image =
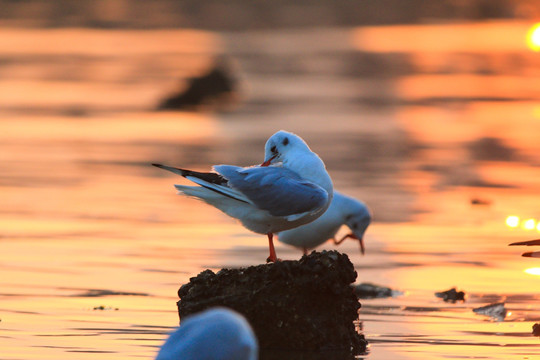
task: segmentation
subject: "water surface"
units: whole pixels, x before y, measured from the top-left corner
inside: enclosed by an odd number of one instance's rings
[[[519,257],[523,249],[506,246],[511,242],[540,237],[538,231],[505,226],[507,215],[539,219],[537,200],[540,193],[540,114],[537,57],[515,43],[523,25],[510,23],[495,27],[512,38],[484,47],[452,41],[447,48],[431,49],[430,42],[401,50],[395,37],[425,33],[423,26],[299,31],[291,35],[277,31],[223,34],[176,31],[1,30],[0,103],[0,247],[0,345],[3,359],[151,359],[168,332],[177,325],[176,292],[179,286],[204,269],[261,264],[268,256],[265,238],[249,232],[223,214],[194,200],[176,196],[172,184],[184,181],[148,165],[156,161],[205,171],[218,162],[245,165],[261,163],[265,139],[280,128],[299,133],[325,161],[337,189],[367,201],[375,215],[366,237],[367,255],[361,256],[355,243],[345,243],[339,249],[348,253],[358,272],[358,282],[369,281],[404,291],[403,297],[363,300],[360,316],[363,332],[371,343],[368,359],[531,359],[540,354],[539,339],[531,336],[532,325],[540,320],[540,279],[530,268],[540,268],[538,260]],[[215,53],[231,53],[243,76],[243,103],[229,114],[151,112],[159,97],[177,86],[177,79],[203,72]],[[398,52],[407,65],[389,77],[352,76],[351,60],[365,52],[386,57]],[[473,308],[504,300],[510,313],[502,323],[473,313]],[[465,302],[445,303],[433,294],[454,286],[468,294]],[[277,250],[282,259],[299,259],[301,252],[278,243]],[[490,75],[478,75],[478,51],[486,58]],[[472,24],[468,31],[495,31],[491,24]],[[452,68],[445,62],[449,53],[464,60]],[[517,58],[524,65],[518,72],[506,60]],[[448,27],[430,28],[429,34],[449,32]],[[507,90],[508,83],[520,91]]]

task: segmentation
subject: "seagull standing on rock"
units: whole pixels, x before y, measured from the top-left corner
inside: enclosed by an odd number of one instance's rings
[[[353,198],[334,191],[334,196],[330,206],[324,214],[312,222],[293,229],[278,233],[278,241],[303,249],[305,255],[309,249],[312,249],[324,243],[329,239],[333,239],[335,244],[339,244],[348,238],[359,240],[361,253],[364,254],[365,250],[363,239],[364,234],[371,221],[372,216],[367,206],[362,202]],[[346,225],[351,229],[351,233],[338,240],[335,237],[342,225]]]
[[[198,172],[157,164],[152,165],[178,174],[200,186],[174,185],[180,194],[195,197],[217,208],[230,216],[239,220],[248,229],[256,233],[267,234],[270,254],[267,261],[273,262],[278,261],[273,242],[273,234],[309,223],[322,215],[328,209],[333,197],[333,185],[323,162],[318,155],[311,151],[305,141],[295,134],[281,130],[270,137],[266,143],[264,161],[260,166],[242,167],[227,165],[215,165],[212,172]]]

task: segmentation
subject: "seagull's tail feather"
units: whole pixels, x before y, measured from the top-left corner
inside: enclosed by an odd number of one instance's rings
[[[172,172],[178,174],[195,183],[201,186],[201,187],[196,187],[180,185],[174,185],[180,193],[202,199],[207,202],[215,206],[214,201],[207,201],[207,199],[213,199],[214,197],[207,190],[211,191],[243,203],[250,203],[248,199],[240,193],[228,187],[228,180],[221,175],[215,172],[199,172],[157,164],[152,164],[152,165]],[[200,190],[202,186],[206,190]]]
[[[215,207],[231,217],[241,220],[245,212],[253,212],[252,207],[231,197],[226,196],[212,189],[199,186],[190,186],[174,184],[175,188],[178,190],[178,194],[188,196],[204,202]],[[261,232],[254,229],[252,229],[249,223],[243,225],[255,232]]]
[[[200,172],[184,169],[169,166],[160,164],[153,163],[152,165],[162,169],[167,170],[182,176],[186,178],[199,184],[201,180],[204,182],[212,184],[221,185],[226,184],[227,180],[219,174],[214,172]]]
[[[174,184],[175,187],[178,191],[178,195],[183,195],[197,199],[207,203],[214,206],[223,211],[226,212],[220,205],[223,201],[223,197],[218,193],[211,189],[199,186],[191,186]]]
[[[180,195],[184,195],[196,198],[200,200],[205,200],[211,192],[207,189],[199,186],[193,186],[181,185],[175,184],[174,187],[178,190],[178,194]]]
[[[182,176],[187,176],[186,171],[186,170],[178,168],[160,164],[154,163],[152,163],[153,166],[166,170],[167,170]]]

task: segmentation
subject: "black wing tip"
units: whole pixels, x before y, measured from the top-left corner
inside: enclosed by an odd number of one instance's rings
[[[185,175],[186,170],[169,166],[160,164],[158,163],[152,163],[151,165],[159,168],[165,170],[178,174],[182,176],[186,176]]]

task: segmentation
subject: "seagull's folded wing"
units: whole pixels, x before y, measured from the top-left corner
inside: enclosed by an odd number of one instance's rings
[[[227,165],[214,166],[215,171],[227,179],[229,187],[241,193],[259,208],[267,211],[274,216],[289,216],[318,210],[323,207],[328,201],[329,195],[323,188],[315,184],[300,177],[297,173],[282,167],[258,167],[244,168]]]

